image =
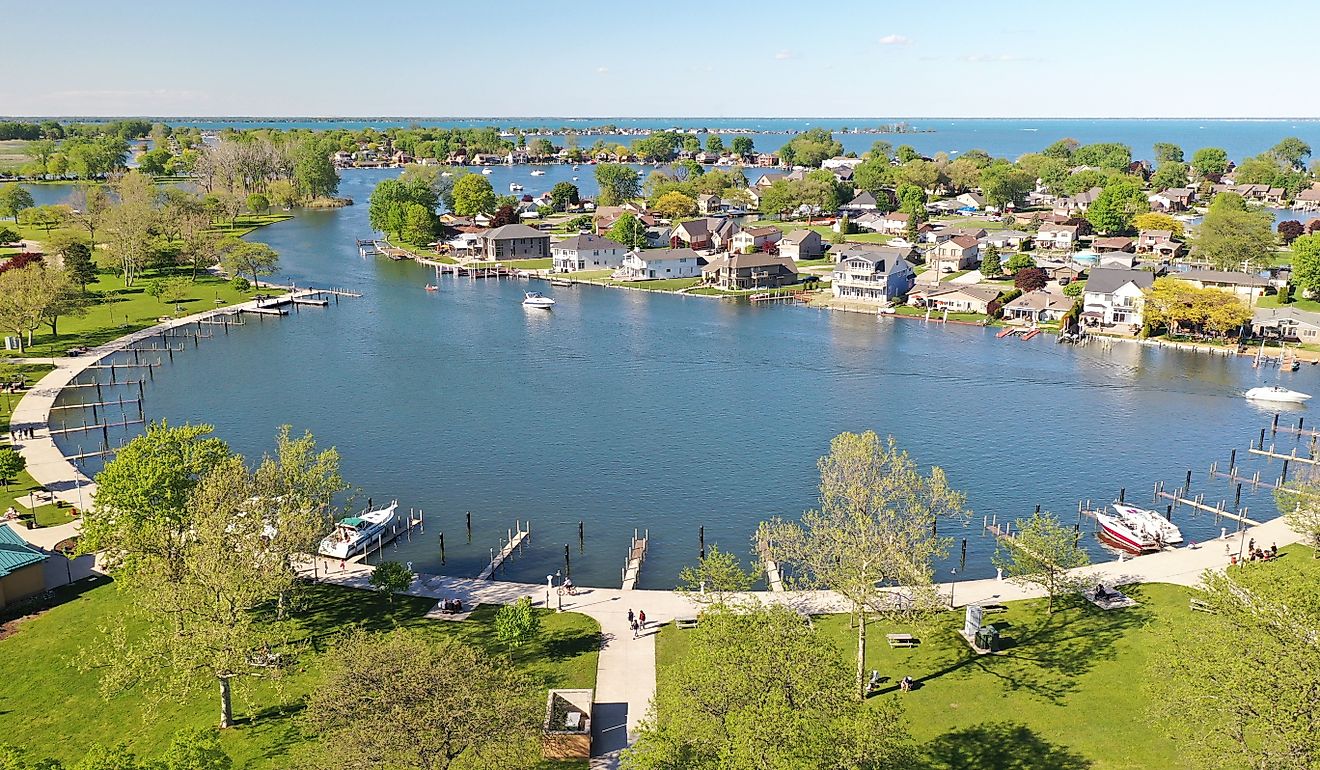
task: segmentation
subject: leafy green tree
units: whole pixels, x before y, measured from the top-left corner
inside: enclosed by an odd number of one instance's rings
[[[1320,295],[1320,233],[1312,233],[1295,238],[1291,245],[1292,253],[1292,283],[1300,289],[1310,293],[1314,296]]]
[[[1071,160],[1074,153],[1080,145],[1075,139],[1067,138],[1063,138],[1053,143],[1043,150],[1042,154],[1048,157],[1060,160],[1067,161]]]
[[[1011,255],[1004,265],[1008,273],[1014,274],[1020,270],[1036,267],[1035,259],[1029,254],[1023,253],[1016,253]]]
[[[1201,224],[1197,226],[1191,238],[1192,255],[1221,270],[1239,270],[1260,264],[1272,253],[1275,243],[1272,213],[1267,210],[1249,210],[1241,197],[1233,193],[1220,193],[1214,197]]]
[[[1151,176],[1150,183],[1153,189],[1160,190],[1172,188],[1185,187],[1189,181],[1187,164],[1180,162],[1167,162],[1161,164]]]
[[[26,459],[17,450],[10,448],[0,448],[0,481],[7,492],[10,482],[26,469]]]
[[[308,200],[331,197],[337,193],[340,179],[331,157],[334,152],[334,148],[328,138],[319,137],[315,134],[310,134],[300,141],[294,151],[294,159],[292,180],[301,196]]]
[[[43,759],[32,756],[25,748],[5,743],[0,743],[0,770],[63,770],[63,766],[58,761],[51,759]]]
[[[1176,237],[1182,237],[1184,229],[1181,221],[1170,215],[1157,212],[1144,212],[1133,217],[1132,227],[1139,231],[1162,230],[1169,231]]]
[[[1182,148],[1176,144],[1164,142],[1158,142],[1153,145],[1154,157],[1156,165],[1162,165],[1168,163],[1184,163],[1184,154]]]
[[[408,203],[403,206],[403,221],[401,231],[402,238],[410,243],[423,244],[429,243],[434,234],[435,214],[422,205],[415,203]]]
[[[694,216],[697,212],[697,202],[692,198],[678,191],[672,191],[661,196],[651,208],[656,213],[664,217],[672,219]]]
[[[1112,176],[1112,172],[1096,169],[1084,169],[1069,174],[1063,182],[1063,190],[1070,195],[1074,195],[1092,188],[1105,186]]]
[[[233,761],[220,745],[218,733],[212,729],[189,729],[176,734],[158,763],[162,770],[232,770]]]
[[[1019,205],[1024,203],[1027,195],[1035,188],[1036,179],[1028,172],[1018,169],[1007,163],[997,163],[989,166],[980,172],[980,184],[987,203],[1002,210],[1010,204]]]
[[[912,146],[905,144],[899,146],[895,152],[894,159],[901,165],[908,163],[914,160],[918,160],[922,158],[921,154],[916,151]]]
[[[932,561],[946,550],[947,540],[937,536],[935,526],[939,518],[965,517],[965,496],[949,487],[943,471],[936,466],[924,476],[906,452],[901,451],[892,437],[884,441],[870,431],[863,434],[842,433],[831,442],[831,452],[820,460],[820,509],[806,512],[799,523],[776,519],[762,525],[761,532],[776,559],[791,565],[798,585],[835,590],[849,603],[857,626],[856,685],[859,697],[864,694],[866,624],[873,613],[889,618],[919,616],[933,611],[941,604],[933,579]],[[904,586],[894,593],[888,586]]]
[[[1073,280],[1063,287],[1063,291],[1064,295],[1073,298],[1077,298],[1083,295],[1085,288],[1085,281]]]
[[[1191,167],[1202,177],[1223,174],[1227,169],[1229,161],[1227,153],[1224,149],[1216,147],[1205,147],[1197,150],[1192,156]]]
[[[20,213],[25,210],[35,205],[31,194],[24,188],[14,183],[0,185],[0,216],[11,217],[15,223],[18,223]]]
[[[669,668],[657,684],[655,707],[642,725],[636,743],[622,754],[622,767],[632,770],[722,770],[726,768],[812,768],[818,770],[887,770],[915,766],[915,757],[902,725],[900,704],[892,697],[861,703],[850,690],[846,667],[827,640],[800,615],[783,605],[737,607],[714,605],[703,612],[699,626],[691,632],[683,665]]]
[[[1083,586],[1083,579],[1070,572],[1090,562],[1086,552],[1079,546],[1079,535],[1049,512],[1037,512],[1028,519],[1017,521],[1017,531],[1010,537],[1000,539],[993,562],[1012,581],[1028,586],[1039,586],[1047,595],[1047,613],[1052,614],[1057,599],[1076,592]]]
[[[867,154],[868,158],[881,160],[887,163],[894,156],[894,148],[890,142],[883,140],[876,140],[872,145]]]
[[[822,128],[813,128],[795,136],[779,150],[779,156],[786,165],[799,165],[809,167],[819,167],[824,160],[843,154],[843,145],[835,139],[829,130]]]
[[[604,163],[596,165],[594,173],[600,189],[599,205],[617,205],[639,197],[641,192],[638,174],[631,166],[615,163]]]
[[[1086,218],[1096,231],[1109,234],[1122,234],[1131,230],[1133,220],[1137,214],[1149,210],[1146,194],[1136,182],[1123,179],[1116,179],[1104,187],[1097,199],[1091,204],[1086,213]]]
[[[1127,170],[1132,161],[1131,148],[1126,145],[1118,143],[1107,142],[1090,144],[1079,147],[1072,153],[1071,160],[1074,165],[1088,166],[1113,170],[1122,172]]]
[[[144,764],[132,753],[124,742],[108,746],[97,745],[92,747],[80,761],[73,765],[72,770],[145,770]]]
[[[999,249],[994,244],[990,244],[985,249],[980,267],[981,274],[986,278],[994,278],[1003,274],[1003,269],[1001,261]]]
[[[882,197],[888,200],[885,190],[893,185],[894,174],[893,169],[887,158],[873,157],[865,160],[854,168],[853,182],[859,188],[871,193],[879,203]]]
[[[553,207],[557,211],[562,212],[578,205],[580,201],[580,193],[578,187],[570,182],[562,181],[555,184],[550,191],[550,195]]]
[[[479,214],[490,214],[494,212],[496,207],[496,197],[490,184],[484,175],[474,174],[469,174],[459,178],[454,184],[453,191],[453,207],[454,213],[460,216],[473,216]]]
[[[754,151],[754,140],[750,137],[744,135],[740,135],[734,137],[731,141],[731,149],[734,154],[740,157],[749,157]]]
[[[251,277],[253,286],[260,285],[260,277],[274,275],[278,267],[279,259],[278,253],[268,245],[260,242],[251,242],[231,237],[224,240],[220,245],[221,260],[227,273],[234,275],[246,274]]]
[[[722,154],[725,150],[724,144],[721,136],[717,134],[708,134],[706,138],[705,146],[707,153],[718,154]]]
[[[401,562],[393,561],[384,561],[374,567],[369,580],[370,584],[379,591],[387,596],[392,604],[394,594],[406,591],[411,585],[416,576],[410,568]]]
[[[541,619],[532,606],[530,598],[524,597],[513,603],[501,606],[497,611],[494,620],[496,638],[511,648],[520,647],[534,640],[540,630]]]
[[[1283,571],[1283,565],[1253,562],[1223,570],[1206,570],[1198,598],[1206,611],[1190,613],[1182,623],[1157,631],[1170,653],[1150,659],[1145,692],[1150,709],[1198,767],[1247,767],[1266,770],[1320,767],[1320,714],[1316,708],[1316,693],[1320,691],[1320,604],[1316,603],[1314,582]]]
[[[679,573],[680,591],[695,603],[724,605],[732,594],[749,591],[755,583],[755,576],[743,567],[736,555],[720,550],[717,545],[712,545],[705,556],[700,558],[695,566],[685,566]]]
[[[632,249],[644,249],[647,245],[646,226],[631,213],[623,213],[607,232],[607,238]]]
[[[360,631],[351,632],[326,655],[324,680],[309,696],[304,719],[307,729],[317,737],[314,746],[320,766],[412,768],[419,770],[474,768],[528,767],[540,760],[540,724],[544,714],[544,689],[539,700],[531,683],[506,662],[488,657],[480,651],[452,640],[436,641],[415,632],[401,629],[376,637]]]
[[[1311,154],[1311,148],[1309,144],[1297,137],[1286,137],[1269,150],[1267,154],[1275,159],[1280,163],[1291,169],[1304,169],[1305,161]]]
[[[49,237],[52,230],[64,220],[64,210],[61,206],[45,205],[29,207],[21,212],[19,218],[22,223],[29,226],[41,227]]]
[[[253,193],[248,195],[246,201],[248,209],[256,214],[264,214],[269,211],[271,205],[270,200],[267,196],[260,193]]]

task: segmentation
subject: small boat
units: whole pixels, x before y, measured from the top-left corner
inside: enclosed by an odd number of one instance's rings
[[[578,181],[579,177],[577,176],[573,176],[572,179],[574,181]]]
[[[493,173],[492,169],[488,168],[483,168],[482,172],[480,172],[484,175],[489,175]]]
[[[438,287],[434,284],[429,283],[425,285],[425,290],[429,292],[434,292],[438,291]]]
[[[531,170],[530,175],[533,176],[543,176],[547,173],[542,169]]]
[[[511,192],[523,191],[524,187],[517,183],[510,183],[509,188]]]
[[[364,511],[356,516],[345,518],[336,523],[334,530],[331,534],[322,540],[319,546],[319,553],[332,558],[347,559],[365,552],[382,537],[385,531],[395,520],[395,513],[398,505],[396,500],[386,507]]]
[[[1251,400],[1284,403],[1291,403],[1299,404],[1311,399],[1311,395],[1291,390],[1276,385],[1258,387],[1247,390],[1244,395],[1247,399]]]
[[[576,164],[575,163],[572,167],[572,170],[575,171],[579,170],[579,166]]]
[[[522,305],[525,307],[541,309],[550,309],[555,304],[555,300],[538,292],[526,292]]]
[[[562,278],[552,278],[548,281],[551,286],[560,287],[570,287],[574,284],[571,280]]]
[[[1144,523],[1148,533],[1153,534],[1158,543],[1165,545],[1176,545],[1183,542],[1183,537],[1180,529],[1166,518],[1157,512],[1116,502],[1111,505],[1118,512],[1129,520]]]
[[[1100,527],[1102,534],[1106,536],[1112,541],[1127,549],[1139,552],[1158,549],[1155,539],[1139,521],[1124,516],[1117,511],[1112,515],[1099,511],[1091,511]]]

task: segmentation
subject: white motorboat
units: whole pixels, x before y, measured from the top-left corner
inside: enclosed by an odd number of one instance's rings
[[[1312,397],[1308,394],[1290,390],[1277,385],[1257,387],[1247,390],[1244,395],[1248,400],[1301,404]]]
[[[484,175],[489,175],[493,173],[493,170],[489,168],[483,168],[482,172],[480,172]]]
[[[1111,506],[1122,515],[1131,520],[1143,522],[1146,526],[1147,532],[1154,535],[1158,543],[1165,545],[1176,545],[1183,542],[1183,537],[1179,528],[1158,512],[1150,510],[1115,502]]]
[[[543,309],[549,309],[554,306],[555,300],[538,292],[525,292],[525,298],[522,303],[524,307]]]
[[[523,191],[524,187],[521,184],[515,183],[510,183],[509,188],[511,192]]]
[[[382,508],[366,510],[356,516],[345,518],[336,523],[334,530],[331,534],[322,540],[318,549],[320,554],[333,558],[345,559],[364,553],[381,538],[388,527],[395,521],[397,500]]]
[[[1142,522],[1128,517],[1117,511],[1113,515],[1100,511],[1091,511],[1100,527],[1102,534],[1125,549],[1139,552],[1158,549],[1158,546],[1153,536]]]
[[[547,173],[543,170],[539,169],[535,169],[530,172],[530,176],[543,176]]]

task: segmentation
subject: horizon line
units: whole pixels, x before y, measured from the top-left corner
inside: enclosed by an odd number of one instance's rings
[[[837,120],[859,121],[928,120],[1076,120],[1119,121],[1152,120],[1156,121],[1185,120],[1286,122],[1291,121],[1320,121],[1320,116],[1197,116],[1193,115],[1147,116],[1104,116],[1092,115],[1070,116],[989,116],[985,115],[903,116],[725,116],[627,115],[431,115],[384,114],[374,115],[322,115],[300,114],[270,115],[248,114],[74,114],[59,115],[0,115],[0,120],[10,121],[39,120],[127,120],[131,119],[180,120],[221,120],[244,121],[269,120],[287,121],[302,120],[332,121],[407,120],[421,121],[456,120],[566,120],[577,121],[600,120]]]

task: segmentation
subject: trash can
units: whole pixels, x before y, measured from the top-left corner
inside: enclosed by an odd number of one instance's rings
[[[978,648],[994,652],[998,649],[999,634],[998,629],[991,625],[987,625],[978,629],[975,639]]]

